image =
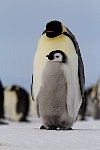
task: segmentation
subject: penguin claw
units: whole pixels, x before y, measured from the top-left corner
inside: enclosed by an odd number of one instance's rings
[[[23,122],[30,123],[30,121],[29,120],[25,118],[22,118],[18,121]]]

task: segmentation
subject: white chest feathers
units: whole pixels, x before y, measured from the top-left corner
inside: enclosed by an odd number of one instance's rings
[[[67,55],[72,74],[75,81],[76,82],[78,82],[78,57],[75,50],[74,46],[71,40],[67,37],[65,39],[65,36],[61,35],[60,36],[55,38],[56,39],[49,39],[49,41],[45,34],[44,36],[41,37],[39,41],[36,53],[34,57],[34,71],[33,75],[34,74],[33,78],[34,82],[33,80],[34,87],[33,85],[34,93],[34,98],[36,98],[39,91],[39,90],[41,83],[41,78],[42,72],[44,67],[47,62],[46,54],[47,56],[51,51],[56,50],[57,50],[57,49],[62,51]]]

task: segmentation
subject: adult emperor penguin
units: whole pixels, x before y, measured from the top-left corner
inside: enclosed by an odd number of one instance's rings
[[[37,48],[37,50],[34,57],[34,69],[32,91],[32,95],[33,99],[37,101],[37,99],[40,89],[42,85],[42,74],[45,66],[48,60],[46,57],[49,53],[55,50],[60,50],[65,53],[66,57],[67,55],[68,65],[70,69],[70,76],[71,76],[74,87],[73,86],[74,90],[73,96],[74,98],[70,101],[71,100],[67,100],[67,105],[68,115],[70,119],[72,122],[71,127],[74,122],[75,122],[81,103],[84,98],[84,87],[85,81],[84,72],[84,68],[82,59],[79,47],[75,37],[69,30],[69,29],[64,26],[61,22],[57,21],[52,21],[48,23],[47,22],[46,29],[43,33],[39,41]],[[67,77],[67,63],[65,69],[66,79]],[[72,89],[69,89],[71,90],[67,93],[71,94],[72,93]],[[44,106],[45,108],[45,105]]]
[[[0,79],[0,125],[5,125],[9,123],[5,122],[4,111],[4,88],[2,83]]]
[[[29,122],[29,120],[27,119],[29,111],[30,100],[29,99],[29,94],[27,90],[22,87],[18,85],[13,85],[9,87],[7,87],[6,86],[5,91],[4,93],[5,97],[4,104],[5,111],[4,112],[5,118],[9,119],[13,121]]]

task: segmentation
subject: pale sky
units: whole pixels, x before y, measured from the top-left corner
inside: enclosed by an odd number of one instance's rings
[[[33,70],[33,58],[37,47],[38,41],[42,33],[45,28],[46,23],[52,20],[58,20],[60,21],[71,30],[71,32],[75,35],[80,47],[81,52],[85,68],[86,86],[90,86],[96,82],[100,75],[100,18],[100,0],[83,0],[85,1],[77,0],[22,0],[0,0],[0,77],[5,87],[13,84],[17,84],[24,87],[29,90],[30,90],[31,79],[31,75]]]

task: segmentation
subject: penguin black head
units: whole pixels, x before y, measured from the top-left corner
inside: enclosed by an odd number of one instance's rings
[[[58,36],[62,34],[62,26],[61,22],[55,20],[53,21],[49,21],[51,22],[47,23],[46,28],[47,29],[43,32],[47,34],[45,35],[50,38],[53,38]]]
[[[77,43],[75,39],[75,37],[70,31],[67,27],[64,27],[62,23],[60,21],[54,20],[55,21],[51,21],[46,24],[46,29],[42,34],[42,35],[46,33],[46,36],[49,38],[54,38],[62,34],[65,36],[69,37],[73,43],[76,50],[77,44]],[[65,30],[63,29],[65,28]]]
[[[68,62],[67,61],[67,57],[63,51],[59,50],[57,50],[50,52],[49,55],[45,56],[48,57],[49,60],[56,61],[64,63]]]
[[[19,86],[15,85],[13,85],[12,87],[11,85],[10,91],[18,91],[20,89]]]

